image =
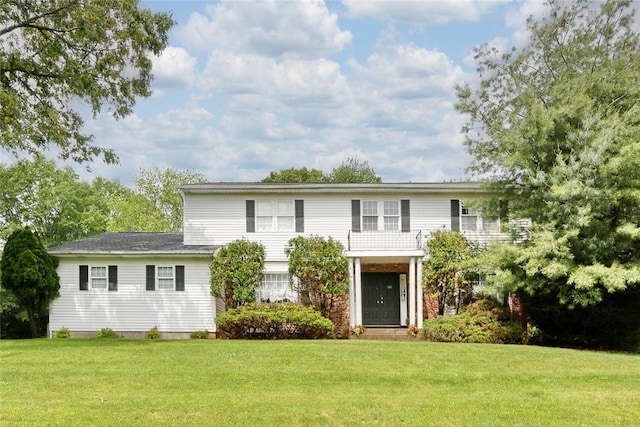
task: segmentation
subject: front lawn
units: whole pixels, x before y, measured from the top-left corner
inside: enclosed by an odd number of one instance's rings
[[[44,340],[0,341],[0,425],[100,426],[173,425],[263,425],[267,426],[300,425],[434,425],[438,426],[473,425],[632,425],[640,419],[640,356],[634,355],[522,346],[350,340],[294,341],[167,341],[90,339]]]

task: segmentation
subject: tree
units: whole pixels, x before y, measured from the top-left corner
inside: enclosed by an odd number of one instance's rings
[[[41,321],[46,314],[51,301],[59,295],[59,277],[56,271],[57,261],[47,253],[40,239],[28,228],[22,228],[15,231],[10,235],[5,245],[0,263],[1,279],[2,286],[13,293],[17,304],[27,312],[31,328],[32,337],[40,337],[41,329]]]
[[[579,0],[573,4],[551,1],[549,15],[539,22],[528,20],[531,43],[520,52],[514,51],[497,58],[495,50],[478,49],[476,54],[480,64],[481,87],[473,92],[467,87],[458,89],[459,100],[458,109],[470,115],[470,122],[465,128],[467,146],[475,159],[471,171],[496,176],[494,187],[507,199],[513,215],[532,218],[534,225],[531,240],[516,257],[517,272],[523,287],[531,291],[558,288],[560,303],[587,306],[601,301],[605,294],[619,292],[640,282],[640,193],[640,138],[640,38],[632,29],[633,13],[629,1],[610,1],[603,4],[599,12],[591,11],[589,1]],[[483,129],[480,135],[471,129]]]
[[[93,137],[83,131],[82,109],[74,109],[80,100],[87,104],[95,118],[107,103],[114,118],[119,119],[130,114],[137,97],[151,96],[150,84],[152,80],[150,54],[159,55],[168,44],[168,32],[174,23],[168,13],[155,13],[139,8],[138,0],[103,0],[99,1],[63,0],[8,0],[0,4],[0,137],[0,145],[16,155],[22,150],[32,153],[38,153],[51,144],[57,146],[61,158],[82,162],[101,156],[108,163],[117,163],[117,157],[113,150],[91,144]]]
[[[336,336],[348,336],[349,320],[345,315],[349,305],[345,304],[344,297],[348,290],[349,283],[348,260],[344,253],[344,247],[340,242],[330,238],[326,239],[319,236],[299,236],[289,240],[285,252],[289,260],[289,271],[292,288],[297,291],[303,304],[311,306],[334,322]]]
[[[47,160],[37,153],[32,160],[24,159],[8,167],[0,165],[0,228],[0,239],[5,240],[11,232],[27,225],[40,236],[44,245],[50,246],[104,232],[109,213],[105,201],[88,183],[80,181],[71,168],[58,169],[53,161]]]
[[[163,168],[155,167],[152,169],[141,169],[137,174],[135,178],[135,193],[140,195],[150,202],[152,206],[166,222],[166,226],[162,229],[152,230],[138,230],[141,231],[181,231],[183,223],[183,200],[178,188],[181,185],[206,182],[206,178],[202,173],[191,171],[179,171],[172,168]],[[121,210],[127,209],[127,206],[131,207],[136,205],[136,198],[127,200],[133,203],[125,203],[120,206]],[[132,216],[133,212],[128,212],[124,211],[124,216]],[[145,204],[141,199],[137,199],[141,204]],[[139,210],[139,206],[133,209]]]
[[[457,315],[465,302],[469,302],[472,295],[472,286],[468,276],[473,273],[466,269],[466,264],[473,255],[473,249],[464,235],[457,231],[437,230],[432,232],[425,251],[427,259],[423,264],[423,288],[427,294],[428,298],[435,298],[437,302],[437,315],[443,315],[447,306],[454,308]]]
[[[369,165],[367,161],[362,161],[355,157],[349,157],[339,166],[333,169],[327,177],[328,182],[341,183],[382,183],[381,179]]]
[[[268,177],[264,178],[261,182],[270,183],[315,183],[326,182],[326,177],[322,171],[315,169],[308,169],[304,167],[298,169],[294,168],[284,169],[278,172],[271,172]]]
[[[467,147],[473,158],[470,170],[476,174],[495,179],[490,187],[498,197],[509,200],[511,216],[532,219],[533,225],[528,242],[519,246],[501,246],[496,266],[502,280],[531,296],[545,296],[566,308],[589,307],[604,303],[616,294],[630,291],[640,283],[640,93],[640,36],[633,30],[634,12],[629,1],[607,1],[595,12],[588,0],[577,0],[571,4],[555,0],[549,2],[548,14],[538,22],[530,18],[527,25],[531,39],[526,47],[500,55],[496,49],[480,48],[476,50],[480,80],[478,88],[458,87],[458,110],[469,115],[469,123],[463,128]]]
[[[265,249],[262,244],[241,239],[232,242],[222,247],[215,253],[210,267],[211,275],[211,295],[222,298],[227,309],[255,302],[257,289],[262,282],[265,257]]]

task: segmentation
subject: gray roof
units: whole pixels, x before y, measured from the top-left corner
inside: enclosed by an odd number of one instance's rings
[[[187,255],[206,254],[212,254],[217,247],[212,245],[184,245],[182,233],[152,232],[108,232],[49,248],[48,252],[55,255],[70,254],[181,254]]]

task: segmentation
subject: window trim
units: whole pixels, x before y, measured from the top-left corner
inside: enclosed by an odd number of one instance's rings
[[[295,214],[301,210],[301,204],[297,203],[299,200],[287,199],[264,199],[262,200],[255,200],[255,232],[260,233],[269,233],[286,232],[284,233],[296,232],[296,228],[303,228],[300,217]],[[270,204],[270,215],[264,215],[265,212],[260,212],[261,204],[264,208],[265,204]],[[287,215],[281,215],[280,208],[281,204],[288,204]],[[261,224],[260,218],[270,218],[270,221],[265,221]],[[270,223],[270,227],[265,227],[266,223]],[[281,228],[284,224],[286,228]]]

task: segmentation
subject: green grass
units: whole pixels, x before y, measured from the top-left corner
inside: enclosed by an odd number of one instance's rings
[[[640,356],[634,355],[535,347],[414,342],[338,341],[208,341],[90,340],[57,340],[0,341],[0,425],[76,426],[251,425],[279,426],[286,425],[434,425],[438,426],[475,425],[542,425],[546,426],[579,425],[632,425],[640,419]]]

